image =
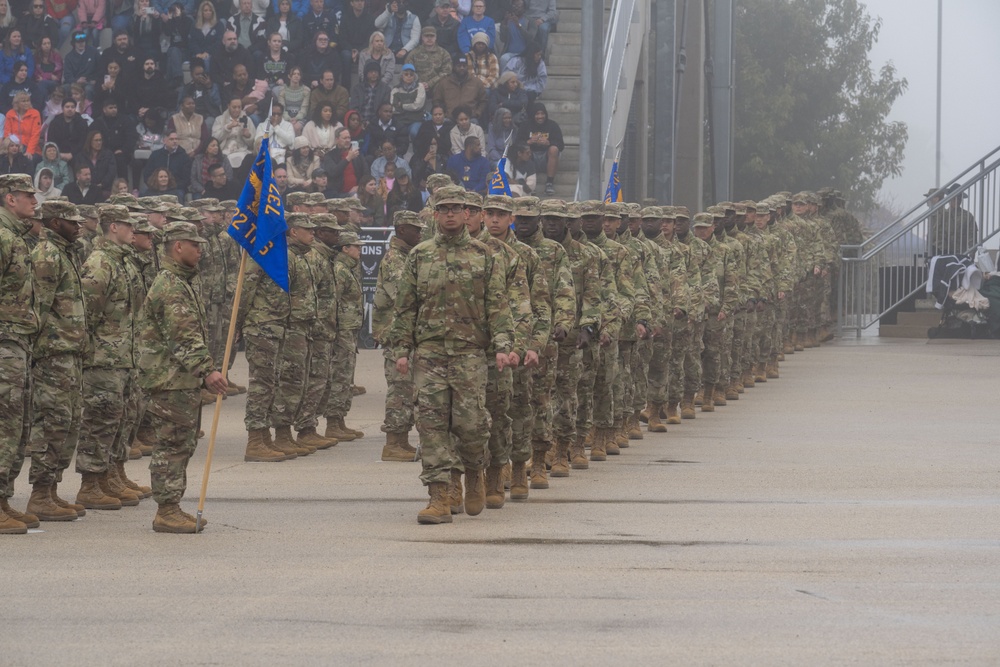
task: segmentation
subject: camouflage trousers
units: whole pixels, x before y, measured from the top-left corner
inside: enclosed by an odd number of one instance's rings
[[[0,340],[0,498],[10,498],[13,494],[14,482],[20,473],[32,423],[32,401],[31,356],[25,349],[13,342]]]
[[[414,382],[416,390],[416,427],[420,436],[422,463],[421,481],[426,484],[450,481],[451,469],[460,465],[466,468],[483,469],[487,463],[491,421],[485,402],[487,375],[487,362],[483,352],[450,355],[434,351],[423,351],[418,349],[413,356]]]
[[[576,348],[575,344],[559,345],[557,365],[553,417],[553,437],[558,442],[574,442],[577,434],[578,392],[578,387],[582,370],[583,351]]]
[[[357,356],[357,345],[358,329],[357,330],[339,331],[337,339],[334,344],[333,360],[329,386],[329,394],[323,409],[324,416],[328,419],[337,419],[346,417],[351,408],[353,399],[353,385]]]
[[[772,354],[781,354],[786,339],[788,307],[790,294],[786,294],[785,298],[776,302],[773,329]]]
[[[531,406],[533,411],[532,448],[546,450],[552,445],[553,437],[552,423],[553,417],[552,397],[554,392],[558,359],[558,345],[551,341],[539,355],[539,365],[532,370]]]
[[[733,318],[733,339],[731,349],[730,378],[730,382],[734,384],[742,384],[742,379],[744,359],[744,351],[746,347],[746,343],[749,313],[744,310],[739,310]]]
[[[405,376],[400,374],[396,369],[394,356],[388,348],[384,350],[384,371],[387,387],[384,422],[381,431],[388,433],[409,433],[414,424],[414,388],[412,370]]]
[[[513,389],[512,369],[507,368],[502,371],[497,371],[495,359],[488,359],[488,367],[485,399],[487,409],[491,418],[491,429],[488,443],[489,461],[491,465],[504,465],[510,460],[512,445],[512,420],[508,414],[510,408]]]
[[[729,314],[726,319],[719,347],[719,372],[714,383],[724,389],[730,382],[733,358],[733,344],[738,314]]]
[[[808,313],[809,275],[797,284],[796,288],[793,292],[793,299],[791,303],[789,316],[790,322],[790,330],[799,333],[805,333],[809,327],[808,324],[809,318]]]
[[[279,355],[284,337],[264,336],[245,334],[246,353],[249,369],[249,378],[245,412],[245,427],[249,431],[271,428],[270,415],[275,399],[279,375]]]
[[[297,323],[287,328],[278,357],[277,387],[274,393],[274,398],[269,415],[270,425],[276,427],[291,426],[295,423],[303,402],[309,371],[309,334],[313,324],[309,323]]]
[[[717,314],[710,314],[704,325],[703,342],[703,349],[701,357],[702,367],[702,378],[703,386],[707,387],[721,384],[722,356],[730,352],[725,347],[726,331],[730,328],[730,319],[718,320]],[[728,375],[725,380],[728,384]]]
[[[107,471],[109,463],[126,459],[137,416],[131,392],[136,391],[133,369],[87,368],[83,372],[83,409],[76,461],[76,471],[80,473],[101,473]]]
[[[593,392],[593,423],[596,428],[612,428],[614,424],[615,412],[615,384],[618,371],[618,341],[614,340],[606,347],[600,348]]]
[[[216,369],[221,371],[221,366],[225,351],[231,317],[231,307],[224,304],[214,304],[207,307],[209,343],[210,354],[216,365]],[[236,352],[234,347],[229,360],[229,370],[232,367]]]
[[[61,354],[34,360],[32,371],[32,399],[33,421],[27,447],[31,460],[29,483],[49,486],[61,481],[62,473],[69,466],[78,441],[82,411],[82,357],[74,354]]]
[[[764,310],[758,312],[758,347],[756,359],[756,363],[760,364],[764,364],[768,363],[773,352],[773,348],[774,338],[773,333],[776,320],[776,312],[774,304],[770,303],[765,306]]]
[[[120,458],[112,459],[116,461],[127,461],[132,444],[138,439],[138,433],[145,414],[148,403],[148,394],[139,385],[139,370],[135,368],[132,372],[132,381],[129,385],[129,392],[126,398],[126,409],[132,417],[130,424],[130,429],[122,440],[122,448],[116,453]]]
[[[294,428],[298,431],[317,427],[324,398],[328,392],[331,373],[334,341],[327,339],[312,337],[308,342],[308,351],[307,364],[308,370],[305,389],[300,407],[295,418]]]
[[[685,359],[691,340],[691,329],[686,319],[674,320],[670,351],[670,356],[667,375],[668,385],[668,402],[680,402],[683,396],[685,384]]]
[[[508,415],[511,420],[511,460],[515,462],[527,462],[531,457],[531,444],[535,418],[532,400],[534,370],[521,365],[512,370],[512,395]]]
[[[581,351],[581,366],[577,390],[577,404],[576,431],[579,436],[587,436],[593,428],[594,394],[595,384],[599,362],[601,357],[601,349],[595,338],[588,346]]]
[[[820,292],[818,296],[819,306],[816,316],[816,320],[817,326],[826,327],[830,326],[833,321],[833,312],[831,304],[835,302],[833,290],[834,290],[833,274],[829,272],[824,276],[820,276]]]
[[[626,413],[640,411],[645,407],[648,388],[648,370],[653,348],[653,341],[648,339],[637,341],[632,353],[630,371],[632,376],[633,388],[631,402],[626,408]]]
[[[702,387],[702,353],[704,349],[704,334],[707,320],[703,319],[690,324],[690,340],[684,360],[684,393],[697,393]]]
[[[153,452],[149,468],[153,497],[157,504],[179,503],[184,495],[187,485],[187,466],[197,446],[201,417],[201,395],[198,389],[189,390],[159,391],[150,393],[147,411],[150,417],[153,436]]]
[[[618,371],[616,375],[614,386],[614,419],[616,423],[623,420],[627,414],[632,414],[632,401],[635,390],[634,378],[632,372],[632,359],[636,345],[636,340],[621,340],[618,345]]]
[[[644,398],[650,403],[666,403],[669,398],[669,369],[672,351],[673,325],[668,323],[663,331],[652,340],[650,346],[650,355],[647,373],[647,388]]]

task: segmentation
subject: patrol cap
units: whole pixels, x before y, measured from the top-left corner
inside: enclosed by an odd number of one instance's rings
[[[208,240],[199,235],[197,227],[193,223],[184,221],[172,221],[165,225],[162,231],[164,241],[167,243],[183,240],[193,241],[199,243],[208,243]]]
[[[31,215],[28,219],[31,220],[35,220],[42,221],[41,211],[40,206],[36,206]]]
[[[709,214],[714,218],[725,218],[725,207],[718,205],[714,205],[706,208],[705,212]]]
[[[605,217],[627,217],[628,213],[627,203],[622,202],[611,202],[605,204]]]
[[[165,213],[168,220],[173,220],[193,222],[203,221],[204,217],[197,209],[190,207],[176,207]]]
[[[805,194],[807,203],[812,204],[817,204],[817,205],[821,203],[820,198],[814,192],[808,191]]]
[[[432,26],[426,26],[422,28],[421,33],[422,36],[432,35],[437,36],[437,29]]]
[[[336,216],[330,213],[321,213],[319,214],[311,214],[310,217],[316,228],[340,232],[347,230],[344,226],[340,225]],[[296,213],[291,215],[306,215],[308,214]]]
[[[226,209],[237,208],[238,204],[237,200],[223,200],[218,204]]]
[[[125,193],[123,194],[114,194],[107,199],[108,203],[122,205],[132,208],[138,207],[139,205],[138,199],[132,194]]]
[[[756,213],[759,215],[766,215],[770,214],[771,210],[770,206],[766,202],[762,201],[757,203],[756,208]]]
[[[793,204],[804,204],[809,203],[808,193],[804,192],[799,192],[792,196],[792,200]]]
[[[661,207],[657,206],[647,206],[641,209],[641,218],[646,219],[658,219],[663,217],[663,212]]]
[[[157,199],[163,203],[174,205],[179,205],[180,203],[176,195],[167,194],[157,196]]]
[[[338,240],[338,246],[361,246],[363,245],[356,233],[349,231],[342,232]]]
[[[596,216],[604,217],[606,213],[605,204],[602,200],[588,200],[580,203],[579,217]]]
[[[478,193],[471,191],[465,191],[465,206],[468,207],[482,209],[483,207],[483,197]]]
[[[449,185],[453,185],[453,181],[448,175],[440,173],[435,173],[427,177],[426,182],[428,189],[432,190]]]
[[[833,189],[830,187],[823,187],[816,191],[817,195],[824,198],[831,196],[833,193]]]
[[[628,203],[627,205],[628,213],[629,218],[637,218],[641,217],[642,207],[639,203]]]
[[[106,204],[98,206],[97,210],[99,221],[103,224],[115,223],[120,224],[133,224],[130,212],[126,206],[113,204]]]
[[[735,215],[745,215],[747,211],[747,207],[745,203],[742,202],[738,202],[734,204]]]
[[[5,174],[0,177],[0,196],[15,192],[36,193],[37,191],[32,183],[32,178],[26,174]]]
[[[312,193],[307,193],[304,198],[303,201],[304,204],[312,206],[316,206],[323,205],[326,198],[322,192],[316,192]],[[287,196],[286,199],[287,202]]]
[[[140,198],[137,200],[139,207],[143,210],[162,213],[168,211],[171,207],[162,202],[157,197],[151,196]]]
[[[47,200],[41,204],[38,210],[39,215],[43,219],[59,219],[81,223],[85,220],[80,214],[76,206],[68,202]]]
[[[305,205],[307,204],[308,194],[301,191],[297,191],[286,194],[285,201],[287,206],[294,206]]]
[[[580,209],[581,207],[580,202],[573,201],[566,204],[566,210],[565,214],[567,218],[572,219],[576,219],[581,217]]]
[[[558,199],[547,199],[540,202],[539,211],[541,216],[546,216],[566,218],[569,217],[568,207],[565,201]]]
[[[944,193],[943,191],[937,188],[932,187],[928,191],[923,194],[924,197],[939,196],[943,195]]]
[[[190,202],[191,207],[201,210],[213,212],[220,212],[226,209],[219,204],[219,200],[215,198],[203,198]]]
[[[134,233],[139,234],[155,234],[158,230],[150,224],[144,215],[137,215],[133,214],[131,217],[133,226]]]
[[[395,212],[393,216],[393,226],[409,225],[421,229],[425,228],[426,225],[417,213],[407,210],[401,210]]]
[[[437,206],[445,204],[460,204],[464,205],[466,201],[465,196],[465,189],[456,185],[446,185],[439,188],[433,195],[433,205]]]
[[[676,220],[676,207],[672,206],[661,206],[660,209],[662,218],[672,220]]]
[[[292,213],[286,216],[286,225],[290,228],[314,229],[318,226],[310,219],[312,217],[308,214],[302,213]]]
[[[674,216],[679,219],[682,218],[686,219],[690,219],[690,215],[689,210],[686,206],[674,206]]]
[[[692,227],[698,228],[699,227],[710,227],[715,225],[713,213],[703,212],[695,214],[692,220]]]
[[[514,199],[513,212],[515,216],[528,217],[535,217],[541,215],[540,201],[537,197],[527,196]]]
[[[365,207],[361,204],[360,200],[355,197],[344,198],[344,200],[346,203],[347,210],[363,211]]]
[[[483,209],[492,209],[512,213],[514,209],[514,201],[512,197],[500,194],[496,194],[492,195],[487,195],[484,200]]]
[[[94,205],[79,205],[77,208],[80,214],[81,215],[86,218],[97,219],[98,217],[97,210]]]
[[[351,210],[346,200],[338,198],[334,198],[332,199],[328,199],[323,202],[326,205],[328,212],[346,212]]]

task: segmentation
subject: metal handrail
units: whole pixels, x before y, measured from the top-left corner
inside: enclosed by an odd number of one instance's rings
[[[988,162],[1000,152],[997,147],[951,181],[950,185],[962,184],[929,208],[929,197],[923,201],[924,210],[915,207],[888,227],[861,244],[840,246],[842,263],[838,288],[838,324],[841,329],[855,330],[858,335],[896,309],[926,287],[926,262],[932,253],[942,251],[934,242],[950,243],[944,250],[969,255],[986,242],[1000,234],[1000,157]],[[956,211],[964,208],[975,224],[959,224],[965,214],[951,213],[953,204]],[[960,205],[969,196],[969,206]],[[971,173],[972,177],[962,182]]]

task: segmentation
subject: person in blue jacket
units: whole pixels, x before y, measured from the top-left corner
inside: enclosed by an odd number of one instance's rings
[[[472,4],[471,13],[462,20],[457,31],[457,38],[460,52],[467,55],[471,50],[471,42],[473,35],[479,32],[485,33],[489,39],[488,48],[491,50],[495,49],[496,37],[496,26],[494,21],[486,15],[486,5],[485,0],[474,0]]]

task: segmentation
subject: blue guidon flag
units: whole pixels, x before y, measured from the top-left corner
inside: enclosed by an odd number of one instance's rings
[[[237,204],[237,210],[227,230],[230,236],[246,250],[249,255],[274,282],[287,292],[289,287],[287,248],[285,233],[287,229],[281,197],[272,179],[271,162],[269,154],[269,138],[265,136]]]
[[[504,155],[499,161],[490,179],[487,195],[501,195],[512,196],[506,173],[506,165],[507,159]]]
[[[610,175],[609,181],[604,200],[605,203],[619,202],[623,201],[623,195],[621,191],[621,186],[618,171],[618,159],[616,159],[613,164]]]

